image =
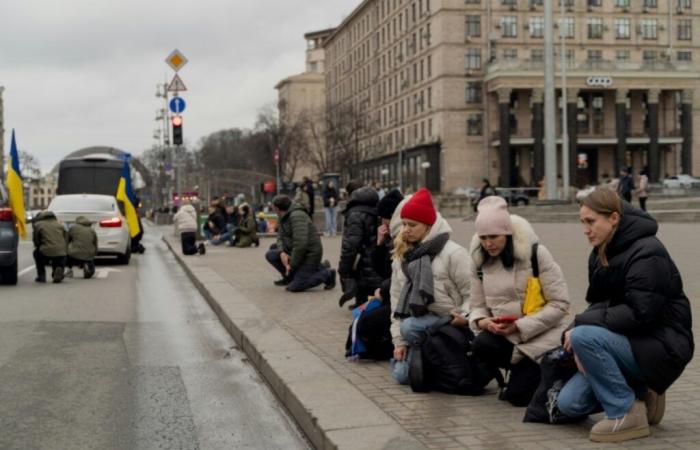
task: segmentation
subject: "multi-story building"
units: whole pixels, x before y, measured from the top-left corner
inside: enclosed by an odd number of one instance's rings
[[[307,42],[306,61],[306,67],[305,72],[285,78],[274,87],[278,90],[278,107],[280,123],[288,127],[300,126],[302,121],[313,121],[313,125],[317,127],[314,131],[313,136],[309,135],[308,123],[301,127],[307,135],[305,140],[308,145],[325,147],[323,123],[323,116],[326,102],[325,91],[325,79],[323,74],[325,69],[325,52],[323,48],[323,41],[334,31],[330,29],[308,33],[304,36]],[[301,158],[294,177],[311,176],[315,170],[308,158]]]
[[[326,41],[326,87],[329,104],[348,103],[369,119],[359,144],[366,147],[374,157],[361,164],[364,178],[414,188],[425,185],[434,190],[451,191],[459,187],[478,185],[483,176],[504,186],[535,185],[543,176],[544,0],[363,0]],[[700,73],[694,60],[700,58],[700,0],[563,0],[554,2],[555,15],[557,135],[561,145],[561,43],[565,41],[566,104],[571,182],[580,185],[598,181],[606,175],[614,177],[620,167],[631,164],[637,171],[648,165],[652,181],[667,174],[700,172],[699,147],[692,142],[700,127],[697,106],[700,102]]]
[[[30,179],[26,182],[27,198],[27,209],[40,210],[46,209],[51,201],[56,196],[57,182],[56,176],[52,174],[49,174],[39,178]]]

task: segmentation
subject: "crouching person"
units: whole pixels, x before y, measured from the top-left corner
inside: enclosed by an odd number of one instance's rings
[[[336,280],[336,273],[327,261],[321,264],[323,250],[320,238],[317,231],[304,207],[297,203],[293,203],[287,195],[279,195],[273,201],[273,205],[279,218],[277,243],[273,245],[266,254],[266,259],[283,277],[273,283],[279,286],[287,286],[286,289],[291,292],[301,292],[323,284],[325,289],[329,290],[334,288]]]
[[[589,286],[586,297],[590,308],[575,317],[574,328],[566,332],[563,346],[574,353],[580,371],[570,379],[559,394],[558,407],[565,414],[572,417],[583,417],[602,410],[606,417],[592,427],[589,439],[598,442],[618,442],[650,435],[649,425],[660,423],[664,413],[664,393],[681,374],[692,357],[694,349],[689,301],[684,293],[680,273],[664,246],[656,236],[658,225],[651,216],[621,200],[617,193],[608,188],[598,188],[581,202],[580,217],[586,237],[593,248],[589,258]]]
[[[43,211],[37,215],[33,222],[33,241],[35,248],[33,255],[35,261],[37,274],[35,282],[46,283],[46,265],[50,264],[52,267],[52,278],[54,283],[60,283],[64,277],[64,270],[67,253],[68,234],[63,225],[59,223],[53,212],[49,211]]]
[[[240,222],[234,233],[235,236],[234,241],[234,245],[239,248],[251,247],[252,245],[259,246],[259,239],[257,236],[257,225],[249,204],[244,204],[240,206]]]
[[[452,324],[466,326],[467,322],[465,316],[468,312],[469,285],[468,256],[464,248],[449,239],[453,230],[434,208],[432,198],[428,190],[420,188],[401,208],[402,228],[395,241],[390,294],[393,312],[391,330],[394,347],[394,358],[391,364],[391,374],[400,384],[408,384],[411,353],[411,347],[421,344],[427,329],[445,317],[453,316]]]
[[[83,269],[85,279],[91,278],[95,272],[95,265],[94,260],[97,254],[98,244],[98,240],[96,232],[92,229],[92,222],[83,216],[79,216],[69,230],[69,236],[67,266],[66,277],[73,277],[72,267],[76,266]]]
[[[562,333],[568,324],[569,300],[567,286],[561,270],[545,247],[537,244],[539,240],[532,227],[525,219],[508,213],[506,201],[502,197],[490,196],[483,199],[478,206],[478,213],[475,223],[476,232],[471,242],[470,252],[473,263],[471,270],[470,325],[477,335],[473,344],[473,351],[477,358],[494,370],[501,368],[511,371],[508,382],[501,397],[516,406],[526,406],[530,401],[540,381],[540,369],[536,360],[545,352],[559,346]],[[529,278],[538,270],[542,296],[545,302],[536,310],[525,316],[523,309]]]
[[[176,234],[180,233],[182,252],[185,255],[193,255],[197,253],[204,254],[205,252],[205,247],[201,242],[198,247],[196,243],[197,219],[197,214],[195,208],[187,201],[174,216],[173,219]]]

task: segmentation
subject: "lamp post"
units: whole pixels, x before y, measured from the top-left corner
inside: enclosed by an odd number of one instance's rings
[[[555,128],[554,70],[553,23],[553,0],[544,0],[544,13],[545,17],[544,42],[545,69],[544,86],[545,133],[545,174],[546,200],[555,200],[557,196],[557,164]]]
[[[563,190],[564,200],[569,200],[570,172],[569,138],[568,137],[568,113],[567,84],[566,74],[567,70],[566,43],[566,37],[564,31],[564,0],[560,0],[560,24],[559,24],[561,43],[561,99],[562,113],[561,118],[562,138],[562,161],[563,183]]]

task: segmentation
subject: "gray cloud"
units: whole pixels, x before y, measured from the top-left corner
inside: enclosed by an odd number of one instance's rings
[[[26,0],[0,2],[0,15],[3,19],[3,36],[0,40],[0,85],[5,86],[5,129],[16,128],[19,147],[36,155],[46,171],[70,151],[93,145],[110,145],[138,153],[152,145],[155,113],[163,104],[154,96],[157,85],[174,74],[163,61],[173,48],[179,48],[191,62],[180,73],[189,90],[181,95],[188,103],[184,127],[186,140],[193,145],[203,136],[219,129],[236,126],[251,127],[258,109],[276,98],[274,86],[280,79],[303,70],[305,44],[303,38],[305,32],[334,26],[358,4],[352,0],[189,0],[185,1],[147,0]]]

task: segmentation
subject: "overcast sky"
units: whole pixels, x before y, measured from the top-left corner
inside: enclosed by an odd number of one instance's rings
[[[45,172],[71,151],[94,145],[110,145],[138,154],[153,144],[156,110],[162,106],[162,99],[155,98],[156,86],[175,74],[163,61],[177,47],[190,61],[179,73],[189,91],[181,94],[187,103],[183,127],[186,143],[196,144],[202,136],[224,128],[252,126],[258,109],[276,100],[275,84],[283,78],[304,71],[305,32],[336,26],[361,0],[0,0],[0,86],[5,86],[5,152],[9,152],[10,130],[16,128],[18,148],[36,155]]]

